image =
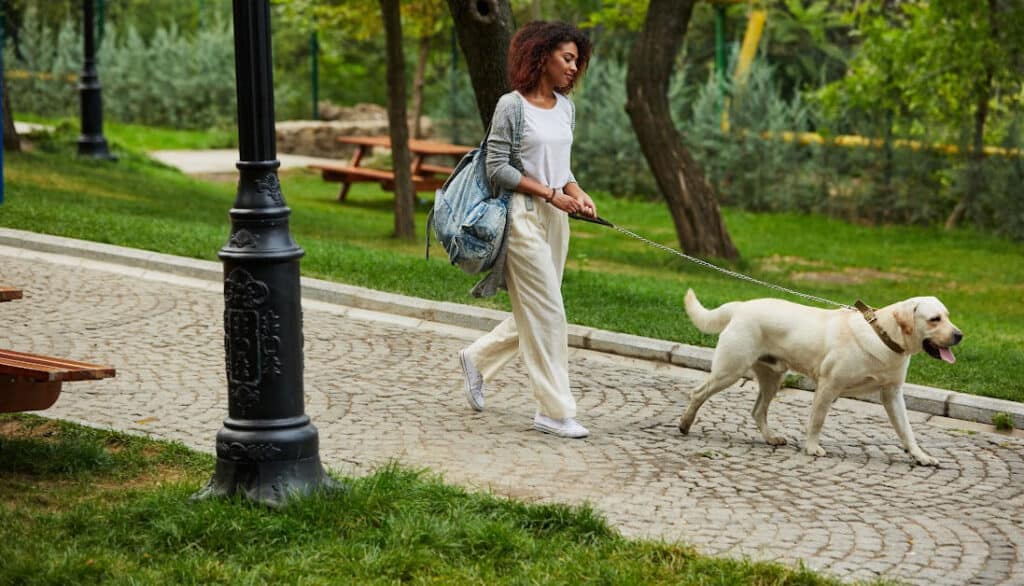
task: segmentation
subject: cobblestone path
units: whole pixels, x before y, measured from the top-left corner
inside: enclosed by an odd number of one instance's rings
[[[763,443],[750,417],[755,391],[753,383],[726,391],[707,402],[689,436],[681,436],[675,427],[690,392],[704,377],[702,372],[575,349],[571,373],[581,420],[593,433],[583,441],[561,440],[531,431],[532,406],[521,363],[511,365],[488,391],[486,412],[472,413],[463,396],[456,352],[479,332],[422,321],[308,301],[304,303],[306,409],[320,432],[322,458],[331,470],[360,476],[389,461],[433,469],[451,482],[531,501],[590,502],[626,535],[685,541],[710,554],[796,562],[849,580],[883,576],[918,584],[1024,584],[1024,441],[1017,437],[959,431],[955,423],[912,413],[920,444],[943,463],[939,469],[911,466],[879,406],[852,401],[838,401],[826,422],[822,443],[830,455],[813,459],[801,451],[810,395],[802,391],[783,392],[769,414],[774,425],[790,442],[776,449]],[[1,347],[116,365],[116,379],[70,384],[47,415],[173,440],[210,453],[226,412],[221,284],[0,246],[0,282],[25,288],[25,299],[0,306]]]

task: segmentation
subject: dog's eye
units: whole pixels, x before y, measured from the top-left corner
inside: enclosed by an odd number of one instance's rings
[[[942,317],[941,316],[937,316],[927,320],[932,323],[937,323],[942,321]]]

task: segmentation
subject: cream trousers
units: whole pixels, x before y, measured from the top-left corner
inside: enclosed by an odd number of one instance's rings
[[[568,250],[569,230],[567,214],[540,199],[516,193],[511,202],[512,217],[505,269],[505,274],[513,315],[469,346],[469,358],[487,381],[521,351],[530,380],[531,390],[541,414],[556,419],[575,417],[576,405],[570,390],[568,372],[568,342],[567,325],[561,291],[561,283]]]

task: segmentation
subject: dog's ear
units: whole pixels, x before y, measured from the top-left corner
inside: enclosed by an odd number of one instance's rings
[[[916,302],[908,300],[901,303],[895,309],[893,314],[896,322],[902,332],[906,336],[910,336],[914,330],[915,326],[915,321],[914,316],[917,306]]]

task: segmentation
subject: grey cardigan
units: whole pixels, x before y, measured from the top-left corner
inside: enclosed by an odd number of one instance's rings
[[[523,174],[523,165],[520,155],[520,144],[523,133],[523,98],[513,91],[503,95],[499,100],[494,111],[486,143],[486,172],[491,185],[502,193],[515,193]],[[495,295],[498,289],[506,289],[504,270],[512,215],[510,204],[506,219],[505,236],[502,240],[497,257],[489,273],[472,288],[471,294],[476,297],[487,297]],[[575,123],[575,108],[570,98],[573,130]],[[568,182],[576,182],[570,170]]]

